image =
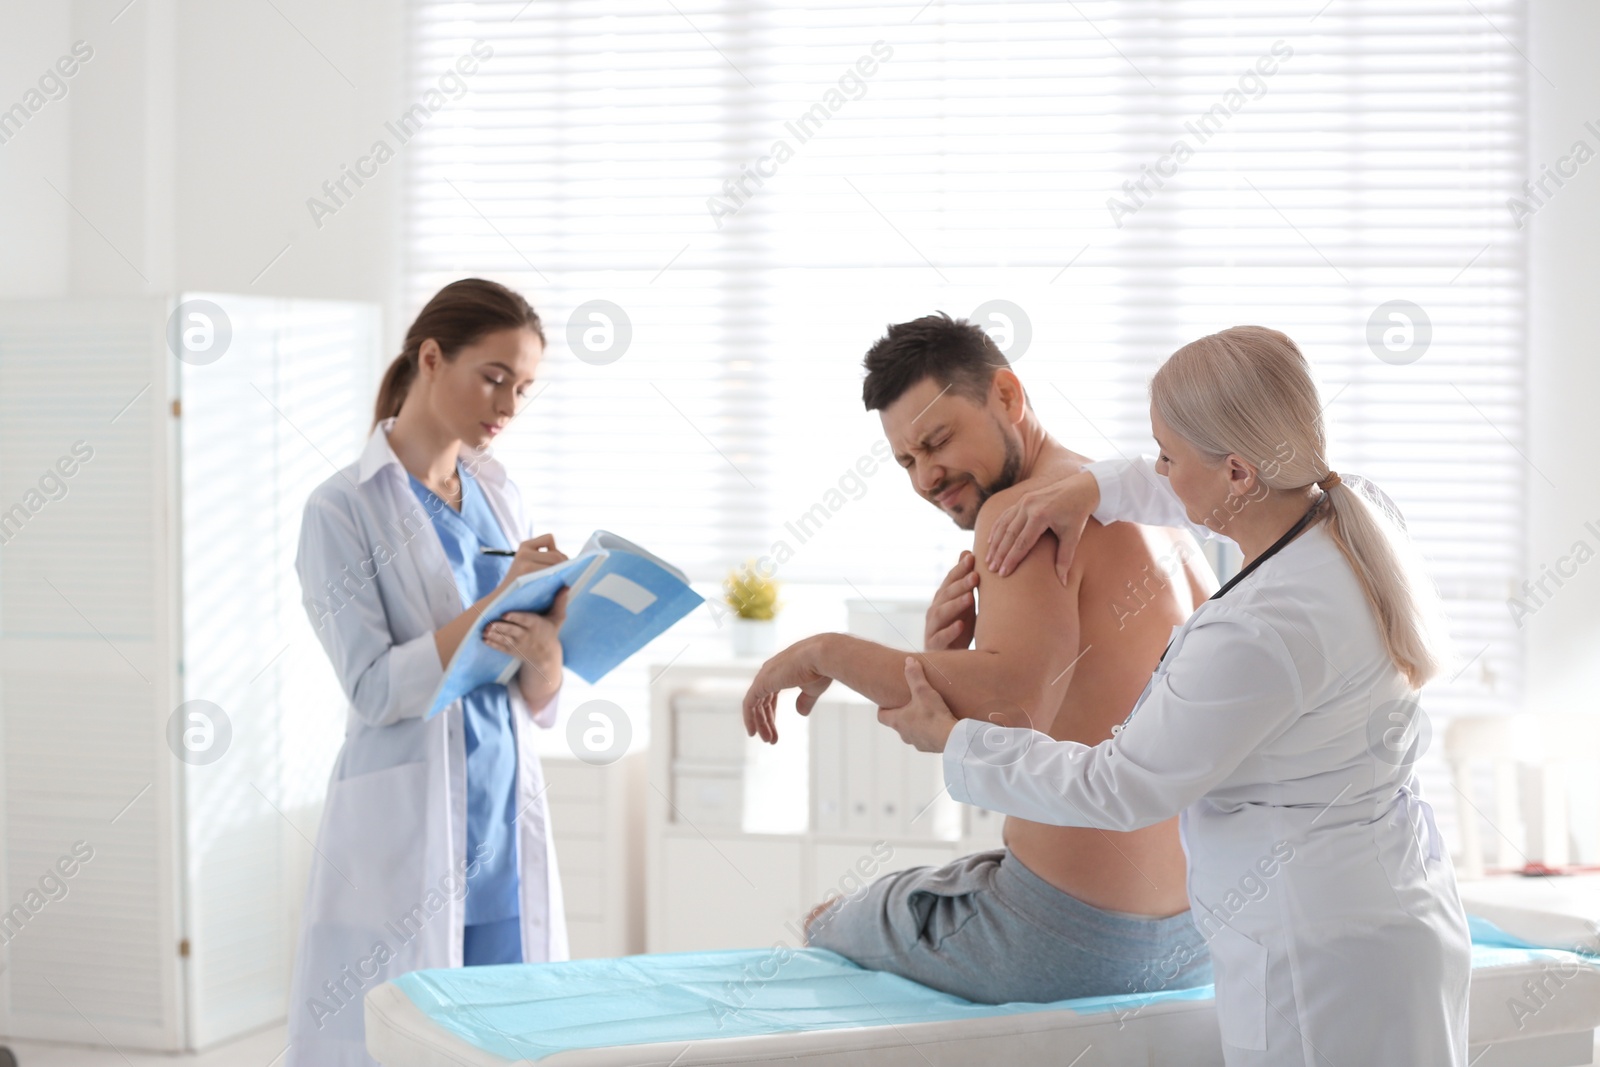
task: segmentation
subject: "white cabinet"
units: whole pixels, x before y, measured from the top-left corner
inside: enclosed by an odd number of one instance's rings
[[[649,899],[658,913],[650,929],[649,949],[654,952],[766,947],[780,940],[791,945],[798,944],[797,928],[805,909],[805,854],[797,837],[708,833],[704,835],[670,832],[660,837],[659,875]]]
[[[615,957],[643,952],[643,829],[641,818],[645,756],[639,751],[606,766],[591,765],[574,758],[542,757],[542,766],[547,785],[552,831],[565,906],[571,957],[576,958]]]
[[[956,840],[960,835],[961,806],[950,799],[945,789],[941,756],[917,751],[877,720],[875,705],[845,690],[844,695],[827,694],[816,704],[809,717],[810,738],[811,826],[818,834],[840,834],[886,840]]]
[[[202,293],[168,298],[0,303],[0,853],[5,971],[0,976],[0,1031],[13,1036],[167,1050],[202,1048],[285,1016],[291,948],[319,802],[343,731],[344,703],[305,616],[292,564],[305,497],[315,485],[358,456],[370,423],[377,358],[376,307]],[[179,308],[177,328],[184,359],[168,347],[168,326]]]
[[[739,701],[758,664],[733,661],[652,668],[651,737],[646,805],[648,951],[655,952],[801,944],[801,919],[826,896],[852,893],[879,876],[918,865],[941,865],[973,850],[998,847],[1001,818],[954,802],[944,790],[939,756],[916,752],[876,721],[874,705],[847,691],[828,694],[805,720],[793,713],[791,693],[784,701],[778,747],[745,737]]]

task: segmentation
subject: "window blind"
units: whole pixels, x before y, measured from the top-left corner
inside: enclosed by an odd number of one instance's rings
[[[1146,381],[1180,344],[1235,323],[1270,324],[1298,340],[1322,378],[1336,469],[1372,478],[1401,506],[1447,599],[1465,669],[1430,689],[1430,715],[1507,708],[1520,691],[1518,636],[1504,601],[1521,578],[1524,487],[1537,473],[1524,458],[1523,244],[1504,203],[1526,176],[1524,6],[1514,0],[1208,4],[1193,0],[962,4],[827,2],[797,6],[730,0],[418,2],[413,88],[423,101],[460,56],[490,50],[403,149],[407,178],[406,288],[413,310],[446,281],[473,273],[518,286],[545,315],[551,344],[537,397],[499,444],[539,524],[572,545],[600,526],[637,539],[711,583],[738,561],[790,549],[776,576],[796,587],[932,589],[970,538],[913,493],[893,463],[869,463],[882,431],[860,403],[861,356],[886,325],[936,310],[981,318],[1011,355],[1044,425],[1063,443],[1095,458],[1150,452]]]

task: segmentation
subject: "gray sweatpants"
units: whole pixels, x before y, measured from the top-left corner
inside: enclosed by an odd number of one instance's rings
[[[984,1003],[1031,1002],[1187,988],[1212,982],[1212,967],[1206,944],[1187,912],[1163,919],[1145,919],[1100,910],[1060,891],[1030,871],[1006,849],[969,855],[943,867],[919,867],[881,877],[859,895],[834,902],[808,928],[808,944],[836,952],[867,969],[888,971],[968,1000]]]

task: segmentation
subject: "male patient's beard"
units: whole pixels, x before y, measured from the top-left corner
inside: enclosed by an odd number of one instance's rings
[[[978,514],[986,501],[993,495],[1011,487],[1021,479],[1022,454],[1019,444],[1002,430],[1001,437],[1004,450],[1004,456],[1001,471],[987,487],[977,483],[975,479],[967,478],[973,482],[977,492],[977,500],[970,513],[950,516],[959,528],[968,531],[975,529]],[[930,495],[936,497],[950,487],[946,484]]]

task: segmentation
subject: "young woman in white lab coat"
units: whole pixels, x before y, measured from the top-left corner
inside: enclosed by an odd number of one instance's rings
[[[1416,693],[1443,665],[1435,593],[1418,571],[1402,531],[1327,465],[1321,403],[1302,354],[1286,336],[1260,327],[1235,327],[1177,351],[1152,379],[1151,419],[1162,455],[1153,469],[1137,460],[1101,463],[1019,501],[997,524],[988,551],[1002,575],[1049,529],[1059,538],[1058,566],[1068,561],[1087,517],[1162,525],[1200,524],[1239,543],[1245,570],[1183,623],[1127,722],[1108,741],[1093,747],[953,717],[914,659],[906,661],[910,703],[879,715],[919,749],[943,752],[946,781],[955,799],[1038,822],[1128,831],[1180,814],[1194,920],[1210,942],[1224,1058],[1229,1067],[1413,1067],[1466,1064],[1470,943],[1452,868],[1414,776]]]
[[[498,588],[516,576],[565,560],[549,535],[535,538],[517,490],[487,445],[517,415],[544,351],[540,319],[521,296],[495,283],[469,278],[446,286],[423,308],[380,387],[373,431],[361,458],[318,485],[307,501],[296,563],[307,612],[349,702],[345,739],[332,773],[316,845],[291,993],[289,1067],[366,1067],[362,995],[376,984],[407,971],[488,962],[561,960],[567,957],[566,929],[541,772],[529,727],[554,725],[562,673],[561,648],[555,637],[565,612],[564,596],[543,616],[517,612],[489,625],[484,640],[525,661],[511,684],[480,687],[429,721],[422,718],[454,650]],[[481,547],[515,549],[515,558],[482,554]]]

